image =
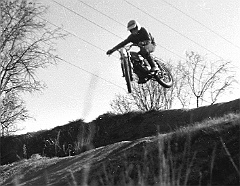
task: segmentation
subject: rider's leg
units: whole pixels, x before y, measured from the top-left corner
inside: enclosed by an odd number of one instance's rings
[[[151,67],[151,70],[150,71],[154,72],[158,70],[159,70],[159,69],[153,59],[151,55],[150,54],[146,56],[146,58],[148,61]]]
[[[151,67],[151,71],[155,72],[155,71],[159,70],[159,69],[153,59],[151,55],[145,48],[141,48],[139,54],[142,55],[146,60],[147,58],[147,60]]]

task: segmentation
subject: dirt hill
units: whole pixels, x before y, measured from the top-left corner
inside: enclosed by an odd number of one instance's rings
[[[6,165],[1,165],[1,172],[0,185],[83,185],[87,183],[91,185],[209,185],[239,185],[240,174],[239,169],[240,145],[239,141],[240,133],[240,99],[226,103],[222,103],[190,110],[153,111],[145,113],[138,112],[121,115],[106,114],[99,117],[91,123],[85,123],[81,120],[70,123],[64,126],[55,128],[49,131],[41,131],[24,135],[1,138],[1,163]]]

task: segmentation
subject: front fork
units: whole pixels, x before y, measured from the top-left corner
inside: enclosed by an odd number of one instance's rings
[[[132,69],[130,59],[130,57],[124,57],[125,59],[126,60],[128,61],[129,69],[130,80],[133,81]],[[124,59],[122,58],[121,59],[121,65],[122,73],[122,77],[125,77],[125,72],[123,62]]]
[[[121,65],[122,73],[122,77],[125,77],[125,74],[123,65],[123,61],[121,59]]]

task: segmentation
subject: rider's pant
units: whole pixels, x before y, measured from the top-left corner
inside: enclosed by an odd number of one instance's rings
[[[141,47],[139,53],[143,58],[147,59],[147,60],[152,68],[156,66],[156,64],[155,64],[153,59],[150,53],[154,51],[155,47],[155,46],[151,44],[153,48],[152,51],[149,51],[147,47]]]

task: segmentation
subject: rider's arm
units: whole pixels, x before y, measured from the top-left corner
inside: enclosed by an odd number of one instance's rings
[[[123,41],[111,49],[107,51],[107,55],[109,55],[116,51],[117,50],[123,47],[127,44],[131,42],[131,40],[129,38],[129,37]]]
[[[113,52],[123,47],[127,44],[131,42],[129,39],[129,37],[114,47],[112,48]]]

